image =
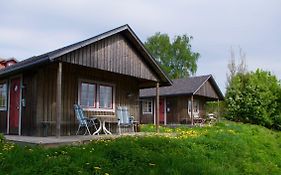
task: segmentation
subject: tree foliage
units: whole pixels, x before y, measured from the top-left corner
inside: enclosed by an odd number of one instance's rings
[[[225,100],[227,108],[227,114],[226,118],[236,121],[241,121],[241,122],[257,124],[270,128],[273,128],[281,130],[281,88],[280,83],[274,75],[269,72],[263,71],[258,69],[256,72],[240,73],[234,75],[230,82],[229,86],[227,88]]]
[[[170,37],[166,34],[162,34],[159,32],[148,38],[146,42],[145,41],[145,46],[152,55],[158,62],[161,66],[168,74],[172,78],[182,78],[196,73],[197,69],[197,61],[199,57],[199,53],[192,51],[190,42],[192,39],[192,37],[185,34],[181,36],[175,36],[174,40],[171,43]]]

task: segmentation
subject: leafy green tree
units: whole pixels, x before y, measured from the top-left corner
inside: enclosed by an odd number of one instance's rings
[[[145,46],[155,59],[159,62],[161,66],[168,74],[172,78],[180,78],[187,77],[191,75],[196,73],[197,69],[197,62],[200,54],[192,51],[190,43],[192,39],[192,37],[185,34],[181,36],[175,36],[174,40],[171,43],[170,37],[166,34],[162,34],[159,32],[148,38],[146,42],[145,41]]]
[[[227,114],[226,118],[236,121],[241,121],[241,122],[257,124],[270,128],[281,129],[281,88],[280,83],[274,75],[269,72],[263,71],[258,69],[256,72],[243,73],[239,73],[234,76],[231,80],[227,88],[225,100],[227,108]]]

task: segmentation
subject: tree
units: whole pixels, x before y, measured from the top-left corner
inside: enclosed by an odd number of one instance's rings
[[[273,128],[281,130],[281,88],[280,83],[274,75],[269,72],[263,71],[258,69],[256,72],[240,73],[236,73],[231,80],[229,85],[227,88],[225,100],[227,110],[227,114],[226,118],[237,121],[248,123],[258,124],[269,128]]]
[[[244,74],[247,72],[246,58],[246,54],[239,46],[239,58],[237,58],[241,61],[237,64],[236,63],[236,56],[235,51],[231,46],[230,53],[230,60],[227,66],[228,66],[229,73],[227,73],[227,80],[226,87],[228,87],[232,79],[235,75],[239,73]]]
[[[156,60],[161,66],[168,74],[172,79],[178,78],[182,78],[187,77],[196,73],[197,69],[197,62],[200,54],[191,50],[191,46],[190,42],[193,38],[185,34],[181,36],[176,36],[171,43],[170,38],[167,34],[162,34],[159,32],[148,38],[144,45]]]

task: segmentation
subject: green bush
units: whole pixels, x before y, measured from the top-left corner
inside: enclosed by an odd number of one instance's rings
[[[280,103],[281,95],[281,90],[280,83],[275,76],[270,74],[270,72],[263,71],[258,69],[256,72],[252,72],[244,74],[238,74],[233,77],[227,89],[225,100],[227,109],[227,113],[226,118],[231,119],[229,120],[239,121],[247,123],[251,123],[261,125],[270,128],[280,129],[280,121],[281,107]]]

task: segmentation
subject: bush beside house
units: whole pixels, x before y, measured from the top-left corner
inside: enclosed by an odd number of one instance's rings
[[[235,121],[240,121],[245,123],[249,123],[261,125],[270,128],[281,130],[281,90],[280,81],[278,81],[276,77],[269,72],[257,69],[256,72],[240,73],[236,74],[231,80],[229,85],[227,88],[225,100],[227,113],[226,114],[226,118]]]

